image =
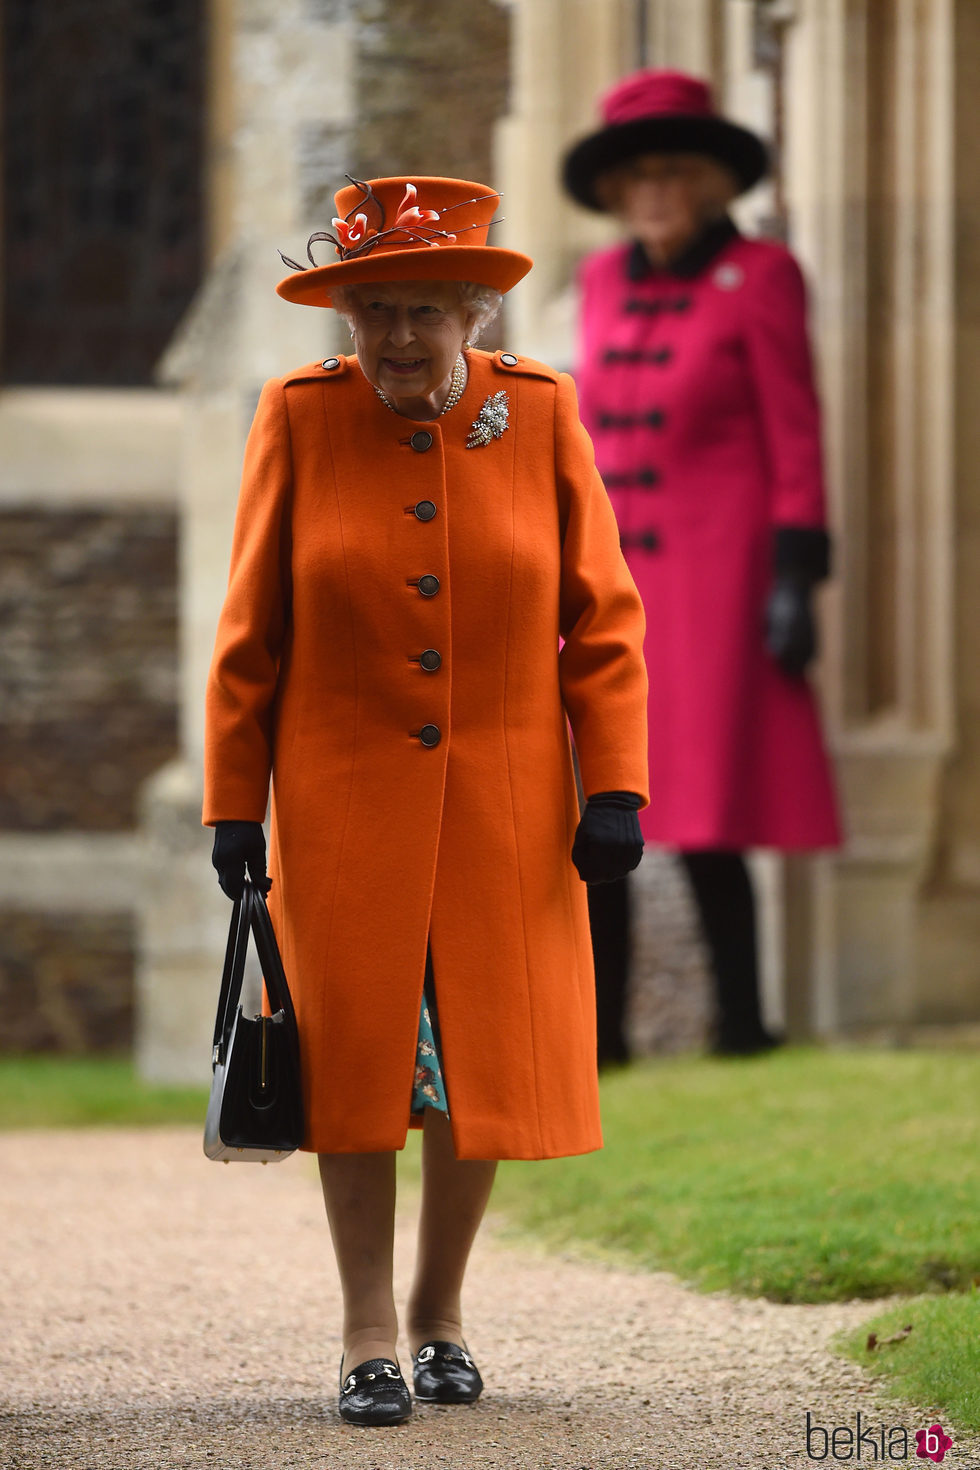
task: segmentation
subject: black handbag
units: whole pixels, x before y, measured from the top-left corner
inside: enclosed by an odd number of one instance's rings
[[[212,1080],[204,1133],[204,1152],[212,1160],[274,1162],[285,1158],[302,1143],[304,1131],[298,1028],[277,944],[263,893],[246,879],[242,898],[234,904],[224,964],[212,1049]],[[241,992],[250,932],[254,938],[272,1014],[246,1017],[242,1011]]]

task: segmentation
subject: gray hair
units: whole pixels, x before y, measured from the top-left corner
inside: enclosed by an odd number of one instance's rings
[[[467,331],[468,340],[474,345],[487,327],[494,321],[500,311],[503,299],[502,293],[494,288],[475,282],[452,282],[457,288],[460,304],[466,308],[469,325]],[[361,290],[372,288],[372,283],[338,285],[331,290],[331,303],[350,328]]]

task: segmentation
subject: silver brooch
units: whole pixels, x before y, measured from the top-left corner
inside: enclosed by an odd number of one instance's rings
[[[728,262],[718,266],[713,275],[713,280],[720,289],[729,291],[738,289],[742,285],[744,278],[744,273],[741,267],[733,262]]]
[[[509,425],[509,403],[506,391],[500,391],[487,398],[472,426],[466,441],[466,447],[471,448],[487,446],[493,439],[500,438]]]

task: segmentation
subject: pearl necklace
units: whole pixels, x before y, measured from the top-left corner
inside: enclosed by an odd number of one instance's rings
[[[461,353],[457,358],[453,368],[450,392],[444,405],[436,417],[440,417],[446,414],[459,402],[466,385],[466,365]],[[373,385],[376,393],[383,403],[394,412],[399,412],[377,385]]]

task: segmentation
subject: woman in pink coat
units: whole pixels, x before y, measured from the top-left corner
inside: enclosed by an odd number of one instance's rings
[[[617,216],[630,238],[585,260],[581,272],[581,345],[577,375],[582,416],[594,440],[597,462],[618,517],[624,551],[646,607],[651,803],[640,816],[646,841],[678,849],[692,883],[714,967],[719,1017],[714,1050],[742,1054],[773,1044],[760,1018],[753,894],[742,852],[757,846],[792,851],[835,847],[840,841],[835,796],[813,696],[804,673],[817,648],[810,589],[829,572],[818,411],[808,342],[804,283],[796,260],[778,243],[742,238],[726,211],[731,199],[757,182],[767,170],[766,148],[755,135],[716,114],[706,84],[678,72],[643,71],[618,83],[602,101],[603,127],[573,147],[564,163],[564,185],[578,204]],[[628,893],[625,881],[590,890],[600,1016],[600,1061],[626,1059],[622,1021],[628,949]]]

